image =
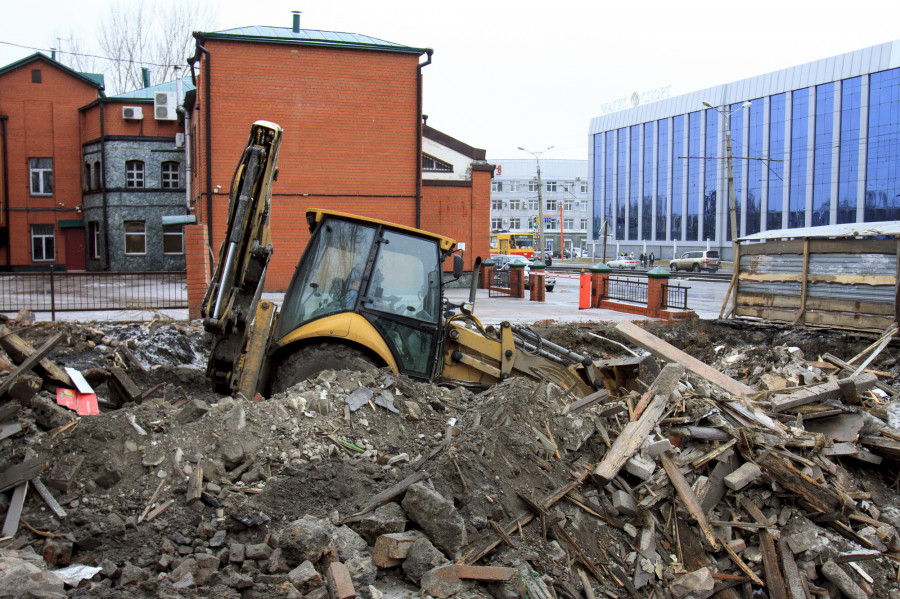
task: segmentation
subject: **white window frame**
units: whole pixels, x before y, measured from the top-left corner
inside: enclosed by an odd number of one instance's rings
[[[124,240],[124,251],[125,255],[130,256],[146,255],[146,222],[142,220],[129,220],[123,222]],[[129,250],[129,242],[136,243],[139,241],[141,248],[139,252],[135,249]],[[141,231],[134,230],[129,232],[129,225],[140,225]]]
[[[537,180],[533,180],[528,182],[528,191],[531,192],[537,192],[539,186]]]
[[[588,185],[586,182],[582,182],[581,184],[580,182],[580,192],[583,193],[587,193],[588,189]]]
[[[492,181],[492,185],[491,190],[493,192],[502,192],[503,190],[503,183],[504,182],[495,180],[496,181]]]
[[[549,192],[556,192],[557,190],[557,182],[555,181],[547,181],[546,184],[546,191]]]
[[[183,225],[179,224],[162,224],[162,237],[163,255],[184,255],[184,238]],[[166,251],[167,241],[171,242],[176,239],[179,245],[179,251]]]
[[[588,219],[580,219],[580,230],[585,231],[588,229]]]
[[[499,218],[491,218],[491,230],[501,230],[502,228],[502,218],[497,217]]]
[[[509,228],[512,230],[517,230],[521,228],[521,222],[520,218],[514,217],[510,219],[510,224]]]
[[[510,181],[508,183],[510,192],[517,192],[521,191],[521,183],[518,181]]]
[[[556,198],[548,198],[545,202],[545,210],[552,211],[558,210],[558,204]]]
[[[126,188],[130,188],[137,189],[145,187],[145,166],[143,161],[137,160],[126,161]]]
[[[563,210],[568,211],[574,210],[573,209],[573,207],[574,203],[572,199],[564,199],[563,202]]]
[[[521,205],[522,203],[521,199],[517,198],[514,198],[509,200],[509,206],[511,210],[520,210],[522,209]]]
[[[55,249],[55,228],[53,224],[34,224],[30,226],[31,240],[31,256],[33,262],[52,262],[56,260]]]
[[[178,189],[180,186],[180,163],[176,161],[166,161],[161,163],[160,169],[161,179],[161,186],[165,189]]]
[[[100,225],[99,221],[88,221],[88,257],[91,259],[100,259]]]
[[[572,218],[564,218],[563,221],[563,226],[565,230],[574,230],[574,219]]]
[[[537,211],[539,208],[539,202],[537,198],[532,198],[528,200],[528,207],[527,209],[531,211]]]
[[[491,210],[502,210],[503,208],[503,201],[500,199],[492,199],[491,202]]]
[[[54,184],[53,169],[53,158],[42,157],[44,158],[29,158],[30,196],[52,196]]]

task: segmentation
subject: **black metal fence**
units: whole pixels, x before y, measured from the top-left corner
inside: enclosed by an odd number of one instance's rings
[[[513,293],[510,284],[510,270],[494,270],[493,275],[493,279],[489,288],[489,297],[510,297]]]
[[[186,272],[54,272],[51,268],[50,272],[22,273],[0,273],[0,312],[17,312],[23,309],[50,313],[54,320],[56,312],[124,310],[147,310],[180,309],[188,307]]]
[[[669,308],[687,310],[687,292],[689,288],[678,285],[665,284],[663,287],[663,296],[665,303],[664,308]]]
[[[646,305],[647,303],[647,296],[648,282],[636,280],[630,278],[610,277],[608,280],[607,299],[631,302]]]

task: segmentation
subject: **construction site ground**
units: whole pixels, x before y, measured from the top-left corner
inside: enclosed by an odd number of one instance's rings
[[[38,368],[0,398],[0,412],[17,402],[21,407],[0,423],[20,428],[0,441],[0,480],[11,480],[14,467],[39,457],[44,461],[39,474],[0,493],[0,514],[21,505],[21,517],[3,527],[13,532],[0,541],[0,596],[121,597],[375,597],[653,597],[900,596],[897,475],[898,387],[897,341],[888,341],[867,367],[881,386],[871,385],[828,361],[826,354],[847,361],[879,340],[878,334],[696,318],[673,324],[644,320],[641,329],[758,393],[736,398],[708,376],[655,355],[637,390],[568,412],[575,399],[557,386],[516,377],[484,390],[420,383],[388,371],[327,372],[260,402],[212,393],[203,375],[210,341],[199,324],[160,317],[147,322],[6,322],[6,330],[37,348],[57,334],[63,335],[47,359],[83,373],[100,398],[100,414],[80,417],[56,404],[52,377]],[[487,322],[526,321],[549,340],[603,360],[646,354],[605,310],[569,311],[549,303],[523,320],[501,310],[530,304],[522,300],[479,300],[476,310]],[[608,481],[598,474],[638,425],[648,427]],[[800,393],[840,380],[840,391],[807,402]],[[110,382],[123,374],[138,392],[129,400]],[[64,517],[35,492],[35,479],[43,481]],[[775,407],[785,398],[800,398],[808,409]],[[4,355],[3,373],[11,372],[21,359]],[[65,587],[52,571],[71,576]]]

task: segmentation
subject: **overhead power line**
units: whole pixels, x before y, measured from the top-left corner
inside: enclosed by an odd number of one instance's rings
[[[60,54],[66,54],[74,56],[79,56],[104,60],[120,63],[137,63],[143,65],[166,68],[173,67],[180,67],[184,65],[180,64],[161,64],[144,61],[139,61],[96,55],[92,54],[50,49],[28,46],[0,40],[0,44],[47,53],[56,52]]]

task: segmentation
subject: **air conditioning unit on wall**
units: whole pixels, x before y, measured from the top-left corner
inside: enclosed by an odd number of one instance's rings
[[[154,118],[157,120],[177,120],[177,113],[176,94],[173,92],[156,92],[154,95]]]
[[[133,120],[141,120],[143,117],[142,111],[142,107],[138,106],[123,106],[122,113],[124,119]]]

